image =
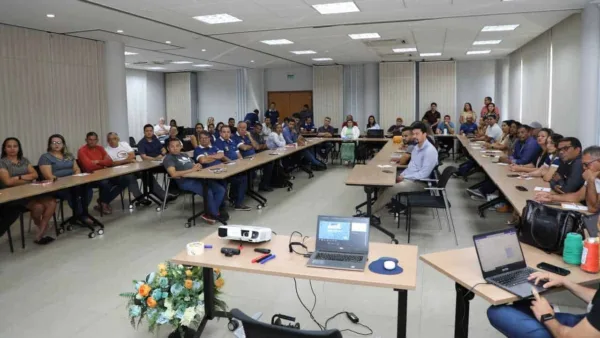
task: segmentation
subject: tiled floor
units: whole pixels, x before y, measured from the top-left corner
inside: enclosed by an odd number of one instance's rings
[[[131,279],[142,278],[162,261],[168,259],[184,248],[186,243],[200,239],[216,229],[201,222],[191,230],[183,227],[185,215],[190,212],[188,205],[184,214],[182,201],[178,200],[177,204],[165,211],[163,222],[159,222],[159,214],[150,208],[123,212],[116,209],[114,214],[103,219],[107,227],[105,235],[92,240],[87,238],[87,231],[79,230],[66,234],[47,247],[36,247],[29,236],[26,250],[17,249],[15,254],[9,253],[5,237],[0,240],[0,302],[3,310],[0,319],[0,337],[14,338],[27,337],[61,338],[72,337],[98,338],[113,337],[154,337],[142,327],[136,332],[130,327],[125,308],[125,301],[118,297],[118,293],[131,290]],[[318,214],[352,215],[356,204],[365,199],[361,188],[344,186],[349,169],[342,167],[333,167],[309,180],[304,173],[298,173],[292,193],[281,189],[267,195],[269,202],[268,208],[246,212],[231,212],[232,224],[250,224],[270,227],[280,234],[290,234],[294,229],[311,236],[315,235],[316,219]],[[318,282],[312,282],[318,298],[314,316],[321,322],[343,309],[358,314],[361,322],[371,327],[375,337],[395,337],[396,294],[391,290]],[[261,311],[266,322],[275,312],[295,316],[304,328],[317,328],[296,298],[292,279],[226,272],[225,298],[229,306],[239,308],[249,314]],[[417,290],[408,293],[408,337],[453,337],[455,295],[453,282],[419,261]],[[489,212],[486,219],[478,218],[474,208],[478,203],[469,199],[463,191],[467,184],[460,180],[452,180],[448,188],[460,247],[472,246],[472,234],[502,228],[507,216]],[[420,254],[456,248],[452,234],[447,231],[447,224],[442,231],[430,212],[421,211],[415,215],[411,244],[418,245]],[[488,303],[476,297],[471,303],[470,326],[471,337],[501,337],[488,323],[485,313]],[[204,335],[211,338],[234,337],[226,328],[227,321],[210,321]],[[306,303],[312,306],[312,295],[307,281],[299,281],[299,291]],[[384,224],[398,235],[401,243],[406,243],[406,234],[403,228],[396,230],[393,218],[384,218]],[[583,305],[571,297],[560,294],[552,297],[561,304],[576,306]],[[330,322],[330,327],[359,329],[344,318]],[[385,236],[373,230],[371,240],[389,242]],[[157,336],[166,337],[168,333],[165,329]],[[345,332],[344,337],[353,337],[357,335]],[[12,231],[18,235],[18,226]]]

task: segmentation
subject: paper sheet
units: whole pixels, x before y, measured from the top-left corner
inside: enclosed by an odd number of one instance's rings
[[[570,210],[583,211],[588,211],[588,209],[586,206],[574,204],[572,203],[562,203],[561,206],[562,208]]]
[[[535,187],[534,190],[535,191],[550,192],[551,190],[550,188],[540,187]]]
[[[378,165],[379,168],[392,168],[392,166],[390,165]]]
[[[503,163],[499,162],[496,164],[503,166],[508,166],[508,164],[507,163]]]
[[[82,173],[78,174],[74,174],[73,176],[78,177],[90,175],[89,173]]]

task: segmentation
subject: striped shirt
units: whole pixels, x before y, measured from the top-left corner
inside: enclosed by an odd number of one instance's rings
[[[0,159],[0,169],[4,169],[8,171],[10,177],[20,176],[21,175],[25,175],[29,173],[28,166],[29,168],[30,163],[28,159],[24,157],[16,163],[11,162],[7,157]],[[6,187],[0,180],[0,187],[4,188]]]

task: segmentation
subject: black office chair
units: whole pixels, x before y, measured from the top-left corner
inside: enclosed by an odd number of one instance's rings
[[[243,325],[245,336],[248,338],[305,338],[309,337],[318,338],[344,338],[339,330],[313,331],[308,331],[295,329],[268,324],[257,321],[253,319],[237,309],[232,309],[231,312],[232,317],[240,321]]]
[[[129,144],[132,148],[136,148],[137,147],[137,143],[134,138],[130,136],[129,139]]]

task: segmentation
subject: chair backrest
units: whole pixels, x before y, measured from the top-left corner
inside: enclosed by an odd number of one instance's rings
[[[137,147],[137,143],[134,138],[130,136],[129,139],[129,145],[133,148]]]
[[[38,179],[36,180],[41,181],[45,180],[45,179],[39,167],[39,165],[37,165],[33,166],[33,167],[37,173],[38,175]]]
[[[339,128],[333,128],[333,132],[334,134],[338,134],[339,130]]]
[[[307,331],[283,327],[264,323],[257,321],[246,315],[238,309],[232,309],[231,311],[232,317],[242,322],[244,328],[244,332],[247,338],[279,338],[283,337],[290,338],[305,338],[309,337],[326,338],[343,338],[342,334],[337,330],[315,331]]]
[[[453,166],[447,166],[443,171],[439,178],[438,183],[438,187],[441,188],[445,188],[446,185],[451,177],[454,173],[458,172],[457,168]]]

